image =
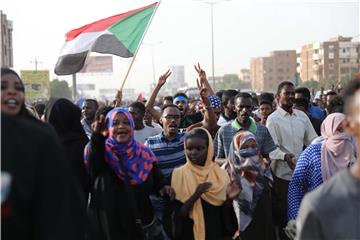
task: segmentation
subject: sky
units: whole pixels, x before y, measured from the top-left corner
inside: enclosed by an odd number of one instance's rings
[[[226,0],[214,5],[214,22],[215,76],[221,76],[228,73],[239,73],[240,69],[249,68],[250,58],[269,55],[269,51],[295,49],[305,44],[323,41],[338,35],[355,37],[359,41],[359,1],[355,0],[285,0]],[[6,14],[8,19],[13,21],[13,42],[14,66],[15,70],[34,69],[34,59],[37,58],[39,62],[38,69],[50,69],[50,79],[56,78],[68,80],[71,85],[71,76],[55,76],[54,67],[65,39],[65,33],[70,30],[98,20],[152,3],[155,0],[103,0],[99,1],[81,0],[65,0],[59,1],[37,0],[1,0],[0,8]],[[152,56],[153,49],[156,78],[167,70],[170,65],[184,65],[186,82],[191,86],[196,86],[196,74],[193,65],[199,62],[210,77],[211,73],[211,25],[210,6],[201,0],[162,0],[160,5],[144,39],[144,43],[140,48],[124,88],[135,88],[137,92],[148,92],[153,79]],[[114,57],[114,74],[103,76],[96,75],[86,79],[79,77],[77,83],[96,83],[97,89],[104,88],[119,88],[127,70],[130,60]]]

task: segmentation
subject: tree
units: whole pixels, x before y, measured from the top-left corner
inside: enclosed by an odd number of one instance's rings
[[[349,84],[350,81],[354,78],[356,74],[352,74],[354,75],[350,75],[342,77],[338,87],[341,89],[342,88],[348,84]]]
[[[320,90],[321,87],[319,82],[312,79],[311,80],[302,82],[300,86],[308,88],[308,89],[316,91],[316,90]]]
[[[50,81],[50,96],[54,98],[64,98],[71,99],[72,93],[72,92],[67,82],[68,81],[63,80],[53,79],[54,80]]]
[[[325,79],[320,82],[320,86],[324,88],[325,89],[329,89],[338,90],[342,88],[348,84],[355,76],[356,74],[347,75],[342,75],[340,80],[336,77],[334,77],[334,76],[327,79]]]
[[[223,76],[223,80],[221,83],[217,83],[216,86],[216,90],[218,90],[225,89],[223,90],[230,89],[239,89],[240,87],[240,80],[237,74],[226,74]]]
[[[326,90],[328,89],[332,89],[336,87],[338,84],[338,79],[334,77],[329,77],[328,79],[324,79],[320,81],[320,86]]]

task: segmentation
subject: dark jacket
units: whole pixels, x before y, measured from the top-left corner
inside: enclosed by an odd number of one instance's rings
[[[1,235],[3,239],[17,239],[21,240],[30,239],[38,240],[57,239],[84,239],[86,218],[85,204],[82,200],[80,189],[72,174],[70,164],[64,156],[62,147],[53,128],[46,124],[20,117],[10,117],[2,114],[1,119],[1,132],[2,136],[1,147],[1,176],[7,175],[11,177],[10,183],[4,188],[2,185],[1,224],[2,230]],[[8,194],[2,194],[5,188]]]
[[[87,201],[87,195],[89,191],[89,179],[87,175],[83,159],[84,153],[84,149],[88,141],[88,139],[82,127],[80,122],[81,116],[81,110],[74,104],[70,101],[66,99],[52,99],[46,108],[45,113],[45,120],[49,123],[54,127],[61,142],[65,150],[66,155],[69,159],[71,163],[74,174],[79,181],[81,185],[84,192],[84,197]]]
[[[207,240],[231,240],[236,231],[237,227],[237,222],[234,210],[232,204],[225,203],[220,206],[215,206],[208,203],[205,200],[201,199],[201,202],[203,210],[205,225],[205,234]],[[184,205],[180,201],[174,200],[168,202],[164,212],[164,227],[169,237],[170,236],[175,240],[194,240],[194,234],[193,229],[194,221],[189,217],[183,218],[181,215],[181,207]]]
[[[139,230],[134,220],[139,217],[144,225],[150,224],[154,218],[154,212],[149,197],[150,193],[158,193],[160,189],[164,186],[164,181],[160,170],[155,163],[147,179],[144,183],[136,185],[131,185],[129,189],[124,181],[117,177],[114,171],[105,161],[105,142],[106,138],[100,134],[94,133],[91,138],[87,158],[89,173],[91,181],[91,196],[89,213],[94,221],[98,221],[97,226],[99,226],[96,239],[114,240],[119,239],[125,240],[129,239],[139,239]]]

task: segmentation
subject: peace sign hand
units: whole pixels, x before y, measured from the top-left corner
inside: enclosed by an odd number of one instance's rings
[[[201,82],[202,80],[202,82],[207,80],[206,72],[202,69],[199,63],[196,65],[198,66],[194,65],[195,69],[197,72],[200,79]]]
[[[158,81],[158,86],[162,87],[166,82],[167,78],[171,75],[170,69],[168,69],[168,70],[165,74],[161,75]]]

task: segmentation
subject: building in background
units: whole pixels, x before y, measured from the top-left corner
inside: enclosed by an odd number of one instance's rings
[[[136,100],[138,96],[135,92],[135,89],[133,88],[124,88],[122,91],[122,99],[126,101],[136,101]],[[113,99],[115,96],[114,94]]]
[[[213,79],[215,79],[215,88],[216,92],[218,90],[220,90],[219,85],[221,86],[222,83],[223,85],[224,80],[223,76],[216,76],[213,78],[212,76],[207,76],[208,80],[208,81],[211,87],[213,87],[214,81]]]
[[[187,86],[185,82],[185,73],[184,66],[182,65],[175,65],[169,67],[172,73],[166,83],[162,88],[159,94],[160,95],[162,96],[173,95],[177,92],[178,92],[178,89],[182,88]]]
[[[95,89],[95,84],[88,84],[84,83],[78,84],[77,82],[77,88],[76,86],[77,92],[77,97],[87,98],[91,98],[96,95]]]
[[[117,89],[113,88],[107,88],[103,89],[99,89],[99,99],[101,99],[103,101],[110,101],[114,100],[117,92]]]
[[[13,67],[13,49],[12,32],[13,28],[12,23],[12,21],[8,20],[6,14],[3,14],[2,10],[0,10],[0,23],[1,27],[0,32],[0,44],[1,46],[0,50],[1,60],[0,65],[6,67]]]
[[[117,93],[118,89],[114,88],[102,88],[104,89],[99,89],[99,94],[98,96],[100,100],[105,101],[111,102],[114,100]],[[122,91],[122,102],[124,106],[126,106],[131,102],[136,101],[136,100],[138,96],[133,88],[124,88]]]
[[[350,37],[345,37],[339,36],[330,39],[327,41],[303,45],[297,52],[298,71],[303,82],[312,80],[319,81],[334,79],[339,81],[345,77],[351,77],[360,71],[360,41],[355,41]]]
[[[102,100],[107,100],[105,99],[113,100],[116,94],[116,90],[108,88],[104,89],[98,89],[99,83],[102,82],[111,82],[113,78],[113,57],[106,55],[100,55],[92,55],[87,57],[83,67],[76,75],[76,82],[77,90],[78,97],[87,98],[98,98]]]
[[[295,82],[296,77],[297,59],[295,50],[283,50],[279,51],[274,51],[270,52],[270,56],[266,57],[262,57],[252,58],[250,64],[250,74],[251,84],[252,90],[258,92],[262,92],[266,91],[275,92],[279,83],[283,81],[290,81]]]
[[[245,83],[246,82],[251,82],[250,71],[250,69],[241,69],[239,75],[240,82],[241,81]]]
[[[112,73],[113,71],[113,60],[112,56],[88,56],[86,59],[86,60],[83,67],[80,71],[79,73]]]
[[[246,90],[251,90],[251,80],[250,69],[241,69],[239,74],[240,84],[240,88]]]

